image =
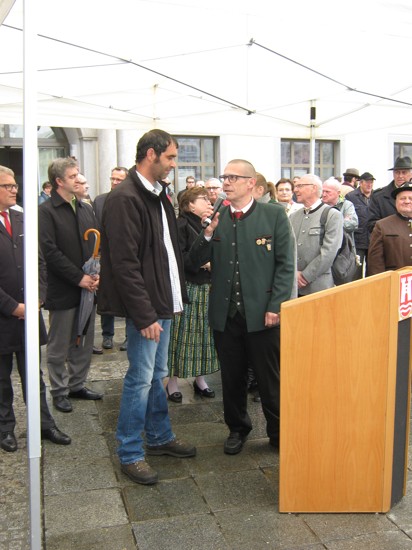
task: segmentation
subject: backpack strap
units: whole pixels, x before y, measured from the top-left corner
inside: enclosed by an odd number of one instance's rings
[[[329,212],[330,211],[332,207],[325,205],[327,207],[322,211],[320,219],[320,225],[321,227],[319,239],[320,246],[324,245],[323,244],[324,237],[325,231],[325,227]]]

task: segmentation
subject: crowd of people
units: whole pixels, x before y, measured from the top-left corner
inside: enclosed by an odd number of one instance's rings
[[[252,385],[265,417],[269,445],[279,448],[280,404],[280,308],[284,301],[334,287],[332,265],[345,235],[355,245],[359,264],[355,279],[411,264],[412,164],[410,157],[397,158],[392,168],[394,179],[389,185],[373,191],[374,175],[351,168],[345,170],[343,183],[332,177],[324,181],[314,174],[279,179],[276,184],[267,181],[247,159],[229,160],[221,175],[200,181],[194,175],[186,177],[186,189],[176,193],[168,176],[175,167],[179,144],[175,138],[161,130],[152,130],[143,135],[137,144],[135,165],[130,169],[116,165],[110,173],[110,191],[90,200],[86,176],[79,172],[78,162],[71,157],[52,160],[39,200],[40,344],[46,344],[47,362],[53,406],[60,412],[71,413],[74,399],[99,400],[105,396],[85,386],[93,354],[113,349],[115,317],[125,318],[126,338],[121,347],[127,354],[129,365],[124,381],[116,434],[121,471],[137,483],[152,485],[159,477],[146,458],[158,454],[189,459],[197,454],[195,446],[174,436],[167,401],[182,403],[179,379],[192,379],[193,393],[207,400],[216,396],[208,384],[207,375],[221,370],[224,420],[229,431],[222,450],[231,456],[241,451],[253,426],[248,411],[248,392]],[[6,259],[0,272],[0,446],[9,453],[17,450],[11,374],[14,355],[26,398],[24,318],[23,231],[23,214],[14,209],[18,187],[11,169],[0,166],[0,249]],[[71,438],[59,430],[47,406],[45,385],[40,370],[41,436],[57,444],[70,445]],[[87,230],[100,232],[100,269],[88,272],[84,267],[95,251],[95,241],[82,238]],[[94,344],[96,302],[102,328],[102,347]],[[90,312],[80,329],[80,311],[84,301],[90,302]],[[47,334],[41,312],[42,306],[50,313]],[[322,230],[323,212],[328,213]]]

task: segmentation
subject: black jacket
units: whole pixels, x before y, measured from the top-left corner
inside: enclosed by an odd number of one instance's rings
[[[190,212],[182,212],[177,219],[177,225],[179,232],[179,243],[183,256],[183,260],[185,268],[185,273],[186,281],[200,285],[211,282],[212,276],[211,272],[205,269],[200,268],[200,270],[197,265],[194,265],[189,254],[190,248],[195,241],[197,237],[202,230],[202,224],[199,216]]]
[[[7,354],[25,350],[25,322],[11,315],[19,303],[24,303],[24,235],[23,214],[10,208],[9,213],[13,237],[9,236],[3,225],[0,222],[0,252],[1,258],[0,281],[0,354]],[[41,301],[45,300],[46,286],[46,279],[45,266],[40,257],[39,265],[40,269],[40,286],[39,293]],[[42,318],[40,314],[40,344],[46,344],[46,332]]]
[[[187,297],[184,280],[183,259],[179,248],[176,218],[173,208],[163,189],[159,196],[147,190],[137,175],[135,166],[124,181],[109,193],[103,209],[101,244],[101,268],[98,298],[98,313],[131,318],[138,330],[148,327],[159,319],[165,319],[173,317],[173,300],[169,272],[168,256],[163,239],[163,229],[161,209],[161,203],[166,213],[174,250],[178,266],[183,300],[187,302]]]
[[[84,202],[76,201],[76,214],[68,202],[66,201],[53,189],[51,195],[51,199],[39,206],[39,241],[47,266],[48,289],[45,308],[51,310],[64,310],[79,306],[81,289],[78,285],[84,275],[83,264],[92,256],[94,245],[94,239],[92,234],[87,242],[83,239],[85,231],[90,228],[97,228],[97,223],[91,206]]]
[[[362,193],[359,187],[357,189],[346,194],[345,198],[353,203],[358,217],[358,226],[354,231],[354,237],[356,249],[367,250],[369,246],[369,238],[370,236],[368,227],[369,213],[369,206],[371,199],[368,200]]]
[[[381,219],[387,217],[396,213],[395,200],[391,196],[392,191],[395,189],[395,184],[392,179],[392,182],[385,187],[375,190],[372,196],[369,206],[368,228],[370,233],[372,232],[376,222]]]

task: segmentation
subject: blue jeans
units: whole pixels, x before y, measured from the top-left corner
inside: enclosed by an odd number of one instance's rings
[[[127,352],[129,363],[129,368],[125,376],[116,435],[119,445],[117,451],[121,463],[130,464],[145,458],[143,432],[145,432],[147,444],[151,446],[163,445],[173,440],[176,436],[172,432],[168,409],[167,399],[162,380],[169,374],[167,365],[171,320],[157,320],[163,329],[159,343],[144,338],[136,328],[131,319],[126,319],[128,346]]]

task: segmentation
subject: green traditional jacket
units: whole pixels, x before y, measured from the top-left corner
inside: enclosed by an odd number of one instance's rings
[[[212,283],[209,298],[209,321],[211,328],[220,331],[224,330],[229,310],[237,251],[241,286],[248,332],[254,332],[266,329],[264,322],[266,312],[279,313],[282,302],[290,298],[295,275],[293,237],[288,218],[283,207],[276,204],[265,204],[254,202],[246,214],[239,220],[232,220],[229,206],[220,209],[219,223],[211,240],[206,240],[202,232],[195,241],[190,252],[192,259],[201,265],[211,260]]]

